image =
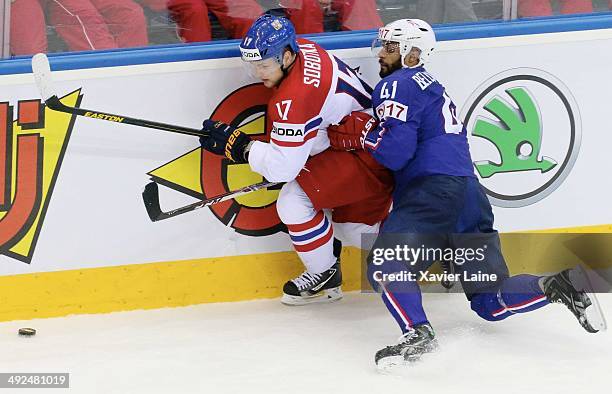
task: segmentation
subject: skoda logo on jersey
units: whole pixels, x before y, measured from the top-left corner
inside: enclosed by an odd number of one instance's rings
[[[581,120],[577,104],[568,88],[558,79],[545,71],[529,68],[507,70],[494,76],[482,84],[469,98],[461,114],[469,134],[472,157],[475,170],[493,205],[504,207],[518,207],[530,205],[545,198],[561,185],[569,174],[578,156],[581,140]]]
[[[259,50],[257,49],[250,49],[240,48],[241,52],[242,58],[251,61],[260,60],[263,58],[262,57]]]
[[[297,136],[303,136],[303,131],[301,128],[297,128],[298,125],[295,125],[295,127],[288,127],[274,126],[273,129],[273,133],[282,136],[294,137]]]

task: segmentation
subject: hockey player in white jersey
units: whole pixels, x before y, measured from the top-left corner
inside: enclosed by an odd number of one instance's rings
[[[287,19],[263,14],[252,26],[240,45],[243,60],[252,74],[275,91],[267,107],[268,124],[272,126],[270,142],[252,141],[249,136],[230,125],[212,120],[204,121],[203,128],[211,136],[201,138],[202,148],[238,163],[249,163],[251,169],[270,181],[287,183],[282,187],[277,203],[277,210],[280,218],[287,227],[293,246],[307,269],[303,274],[284,285],[282,303],[297,305],[341,299],[341,271],[339,261],[340,243],[334,239],[334,228],[344,227],[341,232],[354,235],[364,232],[376,232],[380,223],[389,211],[393,181],[391,174],[365,152],[332,150],[326,130],[329,125],[345,122],[364,122],[370,119],[358,111],[371,107],[371,87],[364,83],[352,69],[313,42],[296,38],[294,28]]]

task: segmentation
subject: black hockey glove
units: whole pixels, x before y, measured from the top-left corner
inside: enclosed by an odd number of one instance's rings
[[[202,130],[210,135],[200,137],[200,143],[202,148],[212,153],[219,155],[224,155],[229,159],[237,163],[248,163],[248,151],[250,146],[251,140],[249,136],[234,127],[222,122],[216,122],[210,119],[208,119],[203,122]]]

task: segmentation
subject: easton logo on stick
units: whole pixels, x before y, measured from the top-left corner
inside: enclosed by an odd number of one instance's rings
[[[225,194],[263,181],[262,176],[251,171],[248,164],[236,164],[226,158],[209,153],[199,147],[147,173],[155,182],[202,200]],[[261,189],[238,197],[209,206],[215,216],[223,223],[235,229],[238,233],[254,236],[265,236],[285,230],[285,226],[281,223],[276,211],[276,202],[280,186]],[[250,135],[254,140],[269,141],[271,125],[266,120],[267,103],[273,91],[260,84],[253,84],[241,88],[229,94],[218,106],[211,115],[211,119],[227,123]]]
[[[89,112],[89,111],[84,114],[85,118],[86,117],[101,119],[109,121],[116,122],[120,123],[124,121],[124,118],[118,116],[105,114],[103,113]]]
[[[15,107],[6,102],[0,103],[0,254],[30,264],[51,196],[75,121],[75,115],[53,111],[45,107],[40,100],[21,100],[17,103],[15,116]],[[80,90],[77,90],[60,99],[65,105],[78,106],[81,100]]]

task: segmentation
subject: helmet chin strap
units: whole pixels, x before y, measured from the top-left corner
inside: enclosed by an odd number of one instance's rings
[[[297,58],[297,54],[293,53],[294,57],[292,62],[285,68],[282,62],[281,63],[280,67],[282,72],[283,72],[283,76],[281,80],[282,83],[282,81],[287,75],[289,70],[293,65],[295,62]]]

